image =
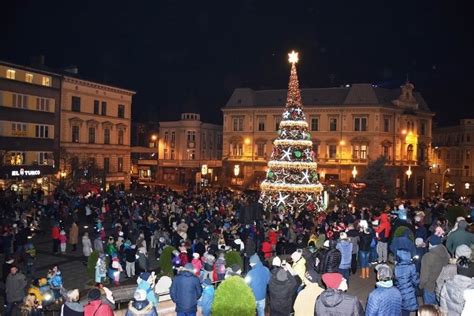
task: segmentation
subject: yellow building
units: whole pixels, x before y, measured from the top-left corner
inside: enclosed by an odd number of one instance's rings
[[[200,118],[200,114],[194,113],[182,113],[179,121],[165,121],[159,122],[160,127],[158,147],[159,153],[159,161],[157,181],[160,183],[181,185],[199,183],[203,180],[208,184],[218,181],[220,175],[222,152],[222,126],[208,123],[202,122]],[[205,175],[202,175],[202,171],[205,171]]]
[[[452,126],[433,128],[433,148],[431,172],[430,191],[437,193],[454,192],[460,194],[472,194],[474,182],[474,119],[461,119],[459,125]]]
[[[76,78],[72,76],[63,76],[61,95],[61,171],[73,178],[78,179],[84,175],[77,174],[79,170],[85,170],[86,176],[88,171],[97,173],[93,177],[100,179],[105,187],[112,185],[122,185],[127,189],[130,184],[130,142],[132,97],[136,92],[120,88]]]
[[[302,89],[303,104],[313,141],[313,150],[317,159],[320,177],[323,182],[351,182],[363,175],[368,162],[382,155],[387,158],[389,167],[393,168],[396,174],[396,186],[400,195],[413,196],[421,196],[423,191],[427,192],[426,178],[428,173],[432,120],[433,114],[420,94],[414,91],[414,86],[408,82],[399,89],[386,89],[367,84],[355,84],[351,86],[332,88]],[[223,138],[223,172],[226,180],[225,184],[243,187],[255,187],[265,176],[267,162],[271,154],[286,98],[287,90],[252,90],[245,87],[235,90],[222,110],[224,115]],[[411,173],[409,179],[406,173],[409,168]]]

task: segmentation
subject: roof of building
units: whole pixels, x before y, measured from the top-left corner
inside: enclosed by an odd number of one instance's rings
[[[377,87],[370,84],[354,84],[349,87],[315,88],[301,89],[303,106],[319,106],[323,107],[332,106],[336,107],[351,106],[382,106],[394,108],[397,106],[391,101],[398,99],[402,92],[400,88],[394,89],[389,89]],[[287,93],[287,89],[265,90],[253,90],[249,88],[236,88],[224,108],[257,107],[280,107],[285,105]],[[413,96],[418,104],[419,111],[432,112],[419,92],[413,92]]]

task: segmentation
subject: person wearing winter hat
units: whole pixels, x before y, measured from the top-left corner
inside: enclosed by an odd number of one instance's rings
[[[442,287],[440,294],[440,306],[442,311],[446,313],[446,315],[460,315],[465,304],[465,300],[463,294],[466,289],[474,289],[474,283],[472,265],[469,269],[470,259],[464,256],[460,256],[457,260],[457,274],[453,277],[447,280]]]
[[[61,306],[61,315],[66,316],[75,316],[84,315],[84,309],[83,305],[79,303],[79,291],[78,289],[74,289],[67,292],[66,298],[66,302]]]
[[[401,315],[402,311],[402,296],[400,292],[393,284],[393,274],[391,268],[385,264],[380,264],[375,267],[377,274],[377,279],[376,288],[369,295],[366,308],[366,315]]]
[[[441,237],[433,234],[429,239],[429,250],[423,257],[421,261],[420,280],[419,288],[423,290],[423,298],[425,304],[436,304],[436,299],[435,290],[437,277],[439,276],[444,266],[448,264],[450,256],[445,246],[441,242]]]
[[[232,265],[226,269],[226,273],[225,278],[226,279],[232,276],[241,276],[242,271],[241,267],[237,264],[234,264]]]
[[[192,264],[188,262],[184,267],[177,275],[173,280],[170,289],[170,294],[172,301],[177,305],[175,310],[179,316],[181,312],[186,316],[186,313],[193,315],[192,314],[197,312],[197,303],[202,293],[202,288],[199,279],[195,276],[194,272],[194,268]]]
[[[194,268],[194,272],[197,277],[200,277],[201,272],[202,268],[202,260],[201,262],[199,253],[193,253],[193,258],[191,262]]]
[[[361,220],[359,223],[359,229],[360,227],[358,244],[359,252],[359,261],[361,272],[360,278],[363,279],[369,278],[369,256],[371,248],[373,237],[373,233],[371,229],[370,229],[366,220]]]
[[[88,295],[89,303],[84,306],[84,315],[87,316],[92,316],[96,315],[104,316],[102,315],[109,316],[113,316],[114,314],[112,308],[101,300],[101,293],[99,289],[95,288],[94,288],[89,291]]]
[[[292,269],[290,265],[285,262],[283,262],[281,267],[277,267],[272,270],[268,288],[270,303],[270,315],[287,315],[291,314],[294,300],[295,300],[298,287],[301,285],[302,281],[296,272]]]
[[[281,261],[280,257],[277,256],[273,258],[272,263],[272,267],[281,267],[282,259]]]
[[[267,287],[270,280],[270,273],[269,269],[262,264],[260,259],[256,253],[250,257],[249,262],[251,269],[245,278],[245,282],[250,286],[253,292],[256,301],[257,311],[258,316],[265,316],[265,302]]]
[[[353,245],[349,240],[347,235],[345,232],[341,232],[339,241],[337,243],[336,249],[338,249],[341,253],[341,261],[339,265],[339,272],[343,275],[347,282],[349,281],[351,264],[352,256],[352,251]]]
[[[155,307],[147,299],[147,294],[145,290],[140,289],[135,291],[133,299],[129,302],[128,309],[125,315],[126,316],[144,315],[145,316],[157,316],[158,314]]]
[[[324,273],[322,276],[322,281],[326,286],[326,290],[324,291],[317,297],[315,306],[314,315],[330,315],[334,314],[341,315],[363,315],[364,313],[362,306],[358,298],[347,293],[347,283],[341,273]],[[309,305],[312,302],[305,302]]]
[[[313,302],[316,302],[317,297],[325,290],[317,283],[321,280],[321,276],[317,274],[315,270],[309,269],[305,277],[306,279],[306,284],[304,288],[298,293],[293,306],[295,316],[300,316],[313,315],[315,308]],[[309,301],[312,304],[308,304]]]
[[[203,290],[202,295],[199,301],[198,300],[198,305],[201,309],[202,315],[205,316],[210,316],[211,314],[213,301],[214,301],[215,290],[211,280],[207,279],[205,279],[202,284]]]
[[[418,237],[418,238],[415,239],[415,251],[416,253],[413,259],[415,266],[417,272],[420,273],[421,267],[421,261],[423,257],[426,253],[427,252],[427,248],[423,238]]]
[[[302,255],[302,251],[300,248],[291,254],[292,264],[292,268],[298,275],[303,282],[304,283],[305,282],[306,266],[306,261],[304,257]]]
[[[451,254],[454,254],[456,249],[459,245],[466,245],[470,246],[470,245],[474,244],[474,234],[471,233],[466,230],[468,226],[468,223],[464,220],[462,220],[457,223],[458,227],[456,231],[449,234],[448,238],[446,242],[446,246],[448,250]]]

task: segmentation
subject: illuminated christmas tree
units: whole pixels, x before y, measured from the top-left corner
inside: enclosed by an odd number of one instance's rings
[[[323,186],[319,182],[317,167],[312,149],[312,142],[302,105],[301,94],[295,65],[298,61],[298,53],[293,51],[289,54],[289,61],[292,65],[291,70],[286,105],[279,127],[278,136],[273,142],[274,146],[268,166],[266,178],[261,184],[261,191],[260,201],[266,209],[276,206],[280,211],[299,212],[306,207],[319,211],[325,208],[322,197]]]

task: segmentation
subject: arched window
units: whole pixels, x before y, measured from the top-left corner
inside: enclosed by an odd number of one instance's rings
[[[118,132],[118,143],[119,145],[123,145],[124,143],[124,131],[121,129],[119,129]]]
[[[105,130],[104,128],[104,144],[110,144],[110,129],[106,128]]]

